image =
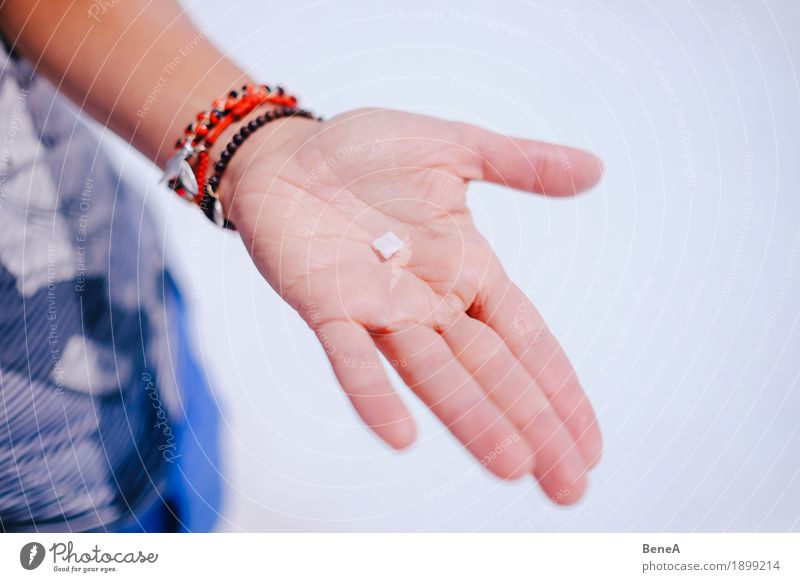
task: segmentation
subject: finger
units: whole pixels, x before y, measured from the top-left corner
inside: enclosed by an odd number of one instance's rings
[[[404,361],[406,365],[398,367],[398,371],[405,382],[443,423],[488,470],[504,479],[512,479],[521,477],[532,472],[534,460],[531,449],[510,421],[504,417],[476,382],[453,356],[452,352],[442,338],[431,329],[423,326],[414,326],[376,338],[377,344],[388,358]]]
[[[541,388],[571,433],[587,463],[591,466],[596,465],[602,453],[602,439],[594,411],[578,380],[576,373],[563,350],[546,325],[539,312],[523,292],[509,280],[504,280],[491,286],[481,297],[481,301],[471,308],[470,315],[485,323],[495,330]]]
[[[531,447],[535,456],[535,474],[543,489],[549,497],[563,504],[573,503],[581,497],[586,487],[586,472],[588,468],[572,436],[532,378],[496,333],[484,324],[464,314],[442,335],[461,363],[483,387],[500,411],[506,415],[523,435]]]
[[[334,374],[364,423],[389,445],[397,449],[403,449],[414,443],[416,436],[416,428],[410,413],[389,382],[371,336],[361,327],[349,321],[335,320],[313,326],[318,338],[322,344],[333,368]]]
[[[602,175],[603,165],[599,158],[589,152],[561,145],[507,136],[467,124],[456,124],[463,136],[465,145],[476,154],[476,174],[474,178],[488,181],[525,191],[558,196],[573,195],[595,185]]]

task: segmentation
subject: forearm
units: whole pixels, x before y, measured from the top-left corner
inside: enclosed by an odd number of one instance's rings
[[[72,1],[67,8],[65,0],[7,0],[0,5],[0,27],[4,36],[15,51],[26,57],[63,93],[97,120],[131,143],[147,157],[162,166],[172,154],[175,140],[199,111],[208,109],[211,101],[248,81],[243,71],[219,52],[194,25],[176,0],[126,0],[119,2],[102,14],[97,14],[96,3],[85,0]]]

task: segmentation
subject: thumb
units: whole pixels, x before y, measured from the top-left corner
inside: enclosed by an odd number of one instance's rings
[[[456,123],[457,129],[462,134],[464,145],[475,154],[476,174],[470,178],[484,180],[524,191],[557,196],[573,195],[589,188],[598,182],[602,174],[603,165],[600,159],[589,152],[561,145],[508,136],[468,124]]]

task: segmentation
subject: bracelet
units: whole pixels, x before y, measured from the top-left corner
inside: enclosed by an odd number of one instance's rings
[[[273,88],[267,85],[258,85],[249,84],[242,87],[241,94],[236,91],[230,91],[226,98],[215,100],[208,112],[202,111],[197,114],[196,121],[188,125],[182,138],[178,139],[175,145],[177,152],[167,163],[162,181],[181,196],[197,204],[202,200],[204,188],[202,187],[208,162],[207,151],[221,133],[232,123],[241,119],[260,106],[270,104],[287,107],[293,107],[298,103],[296,98],[286,94],[282,87]]]
[[[235,230],[235,225],[225,218],[217,190],[228,165],[238,149],[253,133],[271,121],[283,118],[299,117],[322,120],[307,110],[287,106],[265,112],[241,127],[226,145],[222,151],[219,158],[214,165],[214,173],[205,184],[201,200],[199,204],[204,213],[212,222],[221,227]],[[203,159],[207,160],[207,150]],[[204,163],[201,159],[198,166]]]

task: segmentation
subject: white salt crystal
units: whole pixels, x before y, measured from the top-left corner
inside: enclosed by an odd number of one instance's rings
[[[381,236],[372,242],[372,247],[386,260],[390,259],[396,253],[403,248],[404,242],[391,231],[387,231]]]

